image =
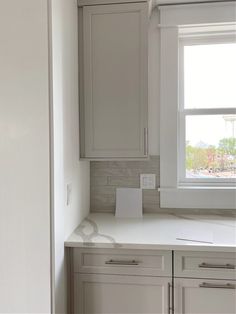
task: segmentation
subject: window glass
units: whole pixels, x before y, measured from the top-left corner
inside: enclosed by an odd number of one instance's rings
[[[212,44],[190,45],[184,46],[184,107],[187,109],[202,108],[231,108],[236,107],[236,43],[226,43],[222,44]]]
[[[185,158],[186,170],[186,178],[236,178],[236,115],[196,115],[192,116],[186,116],[186,136],[185,140],[186,144]]]

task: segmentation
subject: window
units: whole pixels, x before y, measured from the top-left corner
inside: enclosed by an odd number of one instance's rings
[[[224,34],[215,34],[214,29],[211,36],[209,36],[210,27],[208,29],[208,36],[204,33],[186,34],[186,29],[184,34],[179,35],[179,125],[179,157],[180,183],[184,184],[191,183],[199,184],[220,183],[230,183],[235,181],[236,175],[236,60],[236,43],[235,36]]]
[[[236,208],[236,191],[235,187],[236,177],[236,2],[219,2],[217,3],[207,3],[164,6],[160,6],[161,48],[161,117],[160,121],[161,131],[161,186],[161,207],[206,208]]]

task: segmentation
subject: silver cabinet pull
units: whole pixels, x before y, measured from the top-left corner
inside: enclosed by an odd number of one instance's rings
[[[229,283],[225,284],[215,284],[203,282],[203,283],[199,285],[199,287],[204,288],[214,288],[229,289],[236,289],[236,285],[234,284]]]
[[[144,155],[147,156],[148,156],[148,128],[144,128]]]
[[[214,264],[206,263],[202,262],[204,263],[199,264],[199,268],[209,268],[224,269],[235,269],[235,265],[231,264]]]
[[[112,265],[121,265],[130,266],[139,265],[139,262],[134,260],[130,261],[113,260],[112,259],[110,260],[105,262],[105,264]]]
[[[171,305],[172,301],[171,303],[171,291],[172,287],[171,283],[168,282],[168,296],[167,294],[168,302],[168,314],[172,314],[173,312],[173,307]]]

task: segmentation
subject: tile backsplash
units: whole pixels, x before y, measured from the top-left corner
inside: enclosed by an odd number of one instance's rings
[[[143,161],[92,161],[90,164],[90,180],[91,184],[90,201],[90,208],[91,212],[115,212],[116,188],[121,187],[128,187],[139,188],[140,184],[140,174],[145,173],[151,173],[156,174],[156,190],[143,190],[143,210],[147,213],[168,213],[179,214],[177,213],[186,214],[214,214],[226,216],[235,216],[235,211],[226,209],[222,210],[216,209],[190,209],[160,208],[160,194],[157,190],[160,183],[160,160],[159,156],[151,156],[149,160]]]
[[[160,176],[159,171],[160,168],[159,163],[159,156],[151,156],[149,160],[143,161],[92,161],[90,165],[91,169],[91,212],[114,212],[115,208],[116,188],[123,187],[140,188],[140,174],[145,173],[145,174],[149,173],[156,174],[156,189],[154,190],[143,190],[143,208],[144,212],[155,212],[160,211],[159,198],[159,193],[157,189],[159,186],[159,180]]]

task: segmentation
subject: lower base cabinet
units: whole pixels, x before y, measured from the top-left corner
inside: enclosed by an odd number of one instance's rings
[[[183,279],[175,279],[174,289],[175,293],[175,314],[236,314],[236,281],[225,280],[193,279]]]
[[[170,302],[170,288],[171,278],[150,277],[144,276],[133,276],[111,275],[85,274],[76,274],[75,279],[75,313],[86,314],[109,314],[113,313],[126,314],[134,313],[138,314],[149,314],[153,313],[158,314],[166,314],[170,310],[168,309]]]
[[[138,250],[116,249],[75,248],[68,251],[68,256],[70,261],[68,269],[70,281],[68,287],[69,295],[68,313],[72,314],[236,314],[236,253],[184,251]]]

